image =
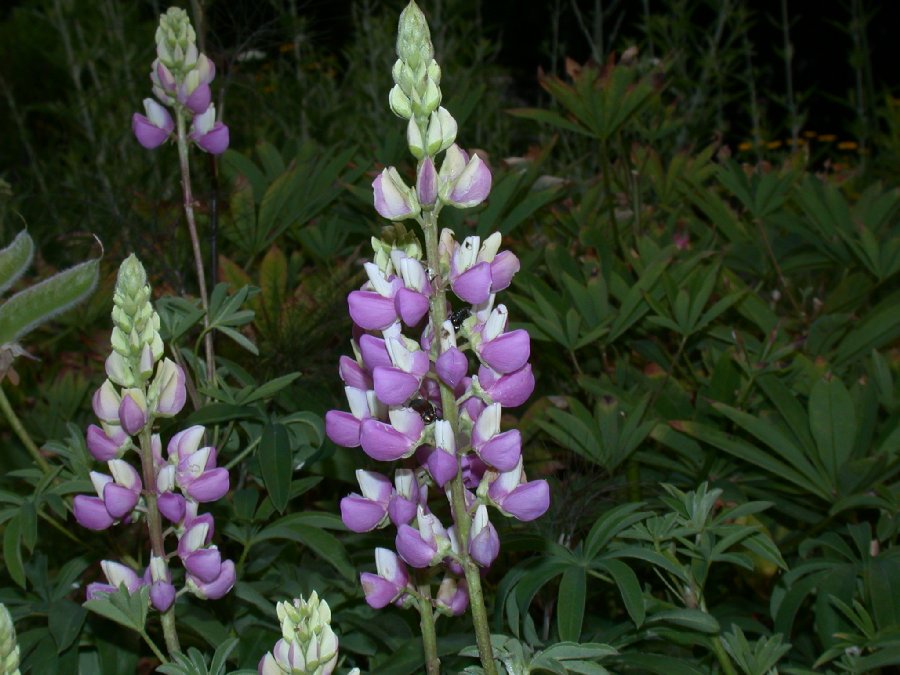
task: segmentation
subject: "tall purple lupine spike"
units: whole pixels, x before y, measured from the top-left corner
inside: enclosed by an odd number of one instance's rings
[[[362,494],[352,494],[341,500],[342,519],[352,531],[363,532],[392,523],[396,528],[395,551],[376,549],[377,574],[363,573],[361,579],[367,602],[376,609],[391,603],[418,607],[424,627],[433,621],[433,610],[452,615],[463,613],[470,602],[485,673],[494,674],[489,631],[478,568],[489,568],[500,552],[499,536],[489,517],[489,506],[502,515],[532,521],[549,507],[549,487],[545,481],[524,481],[521,433],[501,426],[503,408],[523,405],[536,385],[530,364],[530,337],[524,329],[509,330],[507,308],[495,296],[509,286],[520,265],[516,255],[500,249],[500,234],[456,241],[451,230],[438,231],[437,219],[444,208],[474,208],[488,199],[493,179],[486,158],[457,145],[458,124],[441,104],[440,73],[424,15],[412,0],[400,16],[393,87],[387,98],[392,112],[404,119],[406,142],[417,163],[415,176],[404,176],[394,167],[386,167],[373,179],[373,205],[380,216],[397,223],[383,240],[373,239],[373,261],[365,264],[367,282],[348,296],[348,311],[355,325],[354,357],[342,357],[339,372],[345,384],[350,411],[328,411],[325,426],[328,437],[341,447],[356,448],[381,463],[403,460],[391,491],[389,478],[381,475],[368,489],[360,479]],[[447,572],[436,595],[427,589],[435,567],[444,567]],[[422,227],[426,247],[403,225],[403,220],[414,220]],[[446,512],[446,497],[454,522],[445,529],[436,514]],[[438,672],[436,652],[425,654],[429,674]]]

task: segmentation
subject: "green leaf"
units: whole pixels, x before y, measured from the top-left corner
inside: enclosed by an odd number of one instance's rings
[[[9,246],[0,251],[0,295],[8,289],[23,275],[30,265],[33,257],[34,246],[33,241],[26,230],[21,230]]]
[[[143,632],[149,607],[149,586],[142,586],[137,593],[132,594],[122,585],[117,592],[102,595],[91,600],[86,601],[83,606],[87,609],[124,626],[140,633]]]
[[[830,380],[820,379],[814,384],[810,395],[809,406],[810,429],[818,447],[820,457],[833,482],[836,483],[840,469],[850,457],[856,432],[856,417],[853,402],[848,391],[841,380],[833,376]]]
[[[605,569],[613,578],[618,588],[627,612],[636,625],[640,627],[644,621],[646,615],[641,585],[636,575],[630,566],[619,560],[610,559],[600,562],[597,566]]]
[[[607,644],[593,643],[559,642],[542,651],[543,656],[563,661],[568,660],[577,660],[594,659],[618,654],[616,649]]]
[[[21,587],[26,589],[26,580],[22,556],[21,545],[21,520],[18,514],[7,522],[4,533],[3,542],[4,562],[8,572],[14,581]]]
[[[77,265],[54,275],[14,295],[0,306],[0,344],[14,342],[41,324],[48,321],[86,299],[93,291],[98,282],[99,268],[99,259],[94,259]]]
[[[583,622],[587,590],[586,577],[586,570],[582,567],[570,567],[563,573],[558,592],[557,619],[560,640],[577,642],[580,636]]]
[[[253,539],[254,544],[267,540],[282,539],[296,542],[308,547],[324,560],[332,565],[347,579],[352,581],[356,579],[356,569],[350,562],[345,549],[339,540],[331,534],[313,526],[292,523],[285,525],[270,525],[258,533]]]
[[[49,630],[57,646],[57,650],[60,654],[71,645],[78,636],[87,614],[87,609],[67,599],[62,599],[50,605],[48,612]]]
[[[292,451],[287,430],[283,425],[275,423],[266,425],[262,432],[259,449],[257,455],[265,485],[272,503],[279,512],[283,513],[289,500],[290,486],[293,471],[292,460]]]
[[[712,634],[717,634],[720,630],[720,626],[717,620],[709,614],[697,609],[677,608],[656,612],[646,618],[646,624],[664,623],[677,625],[698,632]]]

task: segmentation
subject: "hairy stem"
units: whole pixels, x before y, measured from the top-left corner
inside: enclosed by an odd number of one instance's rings
[[[476,640],[485,675],[497,675],[493,657],[489,624],[481,584],[480,571],[468,553],[468,541],[471,524],[471,518],[466,505],[460,457],[457,455],[457,473],[451,483],[451,504],[460,544],[459,554],[467,582]],[[442,349],[440,336],[446,317],[446,290],[439,285],[434,291],[430,304],[430,320],[434,330],[433,343],[439,357]],[[426,254],[429,268],[436,274],[439,270],[437,218],[433,211],[422,215],[421,222],[425,237]],[[446,384],[440,382],[441,399],[443,418],[449,422],[455,433],[458,429],[458,407],[454,393]]]
[[[156,474],[153,457],[151,436],[152,432],[150,421],[140,435],[140,455],[144,486],[144,494],[147,511],[147,520],[152,552],[154,556],[164,561],[166,557],[161,515],[158,509],[156,491]],[[161,613],[161,620],[166,647],[171,657],[181,652],[179,640],[175,623],[174,604],[165,612]]]
[[[215,360],[212,331],[209,330],[209,306],[203,257],[198,236],[193,207],[193,198],[190,175],[189,156],[189,151],[186,133],[186,122],[184,109],[179,108],[176,113],[177,121],[177,128],[178,150],[180,164],[185,213],[192,246],[202,307],[204,311],[206,378],[208,383],[213,383],[215,379]]]
[[[437,653],[437,641],[434,616],[429,582],[418,584],[419,598],[418,608],[420,616],[420,627],[422,634],[427,675],[440,675],[440,660]]]
[[[50,466],[46,459],[42,456],[39,449],[28,432],[24,427],[12,407],[1,386],[0,388],[0,408],[12,428],[36,463],[45,474],[50,470]]]

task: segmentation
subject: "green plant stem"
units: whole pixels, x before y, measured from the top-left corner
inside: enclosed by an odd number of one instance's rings
[[[460,546],[459,556],[466,577],[477,644],[485,675],[497,675],[493,656],[489,624],[481,584],[480,571],[468,553],[468,544],[471,518],[466,506],[461,463],[457,455],[457,473],[451,483],[451,504]],[[440,270],[438,250],[437,217],[433,211],[424,213],[420,221],[424,232],[426,253],[429,268],[436,273]],[[434,332],[433,343],[439,357],[441,351],[441,333],[446,316],[446,289],[438,285],[431,299],[429,313]],[[454,392],[441,381],[440,386],[443,418],[449,422],[455,433],[458,428],[458,408]]]
[[[152,421],[145,426],[140,435],[140,454],[144,485],[144,494],[147,511],[147,520],[152,552],[155,557],[166,560],[161,517],[157,504],[156,489],[156,477],[152,449]],[[166,647],[171,657],[181,652],[179,640],[175,623],[174,604],[166,612],[161,612],[161,620]]]
[[[169,662],[169,661],[149,635],[145,631],[141,631],[141,636],[151,649],[157,658],[164,664]]]
[[[176,113],[177,121],[177,140],[183,192],[185,213],[192,246],[202,307],[204,311],[206,377],[208,384],[215,382],[215,361],[213,337],[210,327],[209,305],[202,251],[200,245],[193,208],[193,197],[190,177],[189,150],[186,132],[186,122],[184,109],[179,108]]]
[[[1,386],[0,388],[0,408],[10,425],[12,429],[20,439],[29,453],[44,473],[50,472],[50,466],[46,459],[42,456],[39,449],[28,432],[24,427],[12,407]]]
[[[418,585],[419,596],[418,608],[420,616],[420,627],[422,635],[427,675],[440,675],[440,660],[437,653],[437,641],[434,616],[431,597],[430,586],[427,581]]]

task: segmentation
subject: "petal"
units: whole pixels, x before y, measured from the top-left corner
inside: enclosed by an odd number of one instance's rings
[[[194,425],[175,434],[168,443],[167,450],[169,458],[179,462],[195,452],[199,447],[205,432],[205,428],[200,425]]]
[[[386,505],[390,499],[393,489],[391,482],[387,477],[377,472],[361,470],[357,470],[355,474],[361,489],[362,495],[366,498],[380,503]]]
[[[227,560],[222,563],[219,576],[212,583],[204,583],[190,576],[188,578],[190,584],[197,590],[193,591],[198,594],[201,598],[210,599],[218,599],[222,597],[231,590],[235,582],[236,576],[234,564],[231,560]]]
[[[521,485],[512,491],[501,503],[502,510],[521,521],[532,521],[544,514],[549,509],[550,498],[549,484],[544,480],[535,480]]]
[[[411,408],[399,408],[389,411],[389,419],[394,428],[411,440],[418,440],[424,429],[425,425],[420,414]]]
[[[210,502],[218,500],[228,492],[230,483],[228,470],[224,468],[217,468],[205,472],[199,477],[192,482],[187,490],[188,495],[195,500],[199,502]]]
[[[404,561],[413,567],[422,568],[431,566],[433,560],[438,550],[423,540],[418,531],[406,524],[399,526],[395,542],[397,552]]]
[[[176,595],[176,589],[172,583],[163,581],[153,582],[150,588],[150,598],[151,602],[156,609],[161,612],[165,612],[173,605]]]
[[[352,531],[359,533],[367,532],[376,529],[384,520],[388,509],[384,504],[356,495],[349,495],[341,500],[340,505],[342,522]]]
[[[116,389],[108,378],[99,389],[96,390],[92,398],[92,405],[95,415],[103,422],[118,424],[119,420],[118,416],[118,412],[121,401],[120,396]]]
[[[456,181],[450,193],[449,202],[461,208],[466,208],[478,205],[488,196],[491,188],[492,178],[490,170],[476,153],[469,161],[465,168]]]
[[[157,405],[157,413],[161,416],[173,416],[179,413],[185,405],[186,399],[185,376],[184,371],[176,364],[167,358],[159,365],[157,377],[161,379],[162,384]]]
[[[173,523],[180,523],[184,518],[186,506],[184,496],[172,492],[163,492],[158,498],[157,503],[159,510],[167,519]]]
[[[512,277],[520,270],[520,263],[517,257],[510,251],[502,251],[494,257],[490,264],[492,281],[491,286],[492,292],[496,293],[505,289],[510,285]]]
[[[212,129],[207,133],[194,137],[195,143],[202,149],[211,154],[216,155],[223,153],[228,147],[230,140],[229,128],[221,122],[216,122]]]
[[[420,384],[420,379],[397,368],[377,366],[373,371],[374,389],[379,400],[388,405],[400,405],[408,401],[419,388]]]
[[[388,511],[389,517],[392,523],[396,526],[407,524],[415,517],[417,510],[417,503],[398,495],[394,495],[389,502]]]
[[[81,525],[86,528],[97,531],[106,529],[113,524],[114,519],[107,510],[104,501],[97,497],[91,497],[84,495],[76,495],[73,501],[73,510],[76,521]]]
[[[133,436],[139,433],[147,423],[147,417],[146,410],[141,407],[130,394],[125,394],[119,407],[119,420],[123,429],[130,435]]]
[[[501,403],[505,407],[516,407],[523,404],[533,392],[535,385],[535,381],[530,364],[527,364],[520,369],[512,373],[500,377],[489,390],[489,394],[493,401]]]
[[[105,487],[103,493],[103,500],[110,515],[116,519],[120,519],[131,513],[136,505],[139,498],[139,492],[123,486],[112,483],[108,483]]]
[[[326,413],[325,420],[325,428],[328,438],[338,446],[351,448],[360,446],[360,420],[355,417],[350,413],[336,410],[331,410]]]
[[[435,368],[438,375],[449,387],[455,388],[466,374],[468,370],[468,361],[465,355],[460,350],[455,347],[451,347],[440,355],[437,359],[435,364]]]
[[[430,206],[434,204],[437,198],[438,186],[438,177],[432,157],[427,157],[421,162],[417,174],[416,191],[419,204],[425,206]]]
[[[406,325],[412,327],[418,325],[427,314],[429,307],[429,300],[427,296],[416,291],[403,287],[396,292],[394,299],[394,306],[397,314]]]
[[[393,461],[412,454],[415,448],[412,440],[389,424],[369,418],[361,422],[360,435],[360,444],[364,452],[374,459],[381,461]]]
[[[481,345],[479,351],[479,356],[484,363],[497,372],[502,373],[510,373],[523,367],[527,362],[530,356],[530,337],[527,331],[518,329],[503,334]]]
[[[220,552],[215,548],[204,548],[196,551],[187,556],[183,561],[186,571],[205,583],[210,583],[216,580],[219,576],[221,572],[222,562]]]
[[[367,291],[353,291],[348,296],[348,305],[351,318],[357,325],[366,330],[384,330],[397,320],[397,315],[392,298],[385,297],[375,292]]]
[[[153,125],[146,117],[134,112],[132,119],[132,130],[139,143],[146,149],[153,149],[161,145],[168,139],[170,132]]]
[[[107,461],[113,459],[118,455],[119,449],[119,445],[112,439],[99,427],[93,424],[88,427],[86,437],[87,447],[94,458],[100,461]]]
[[[499,537],[493,525],[488,522],[486,526],[482,528],[478,534],[472,538],[469,547],[469,551],[472,558],[476,563],[482,567],[489,567],[499,554]]]
[[[514,429],[502,433],[495,436],[486,443],[475,450],[484,462],[500,471],[510,471],[517,466],[521,453],[521,436],[518,430]]]
[[[359,347],[364,366],[371,372],[376,366],[392,366],[393,364],[387,349],[385,340],[366,334],[359,337]]]
[[[491,292],[491,278],[490,263],[482,262],[473,266],[451,281],[451,288],[458,297],[466,302],[473,304],[481,304],[487,300]]]
[[[372,388],[372,381],[370,373],[362,367],[354,360],[346,355],[341,355],[339,362],[339,370],[340,376],[345,385],[365,391]]]
[[[426,463],[429,472],[439,487],[443,488],[445,484],[455,477],[459,469],[456,457],[448,452],[440,448],[434,448],[428,455]]]
[[[211,90],[208,84],[201,82],[187,98],[184,103],[193,113],[200,114],[206,111],[211,102]]]
[[[380,609],[386,606],[399,596],[402,590],[387,580],[374,574],[368,573],[361,573],[360,578],[361,583],[365,596],[366,602],[373,608]]]

